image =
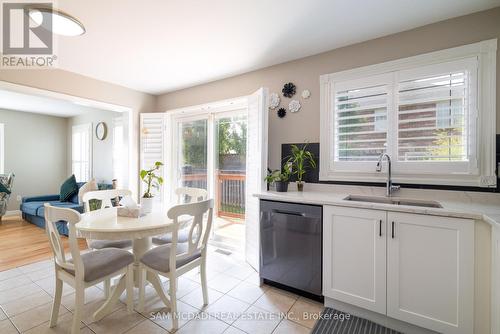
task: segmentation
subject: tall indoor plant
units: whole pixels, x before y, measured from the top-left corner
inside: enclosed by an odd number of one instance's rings
[[[293,143],[291,146],[291,154],[288,159],[287,162],[292,164],[292,174],[297,175],[297,187],[298,191],[303,191],[304,184],[303,181],[303,177],[307,169],[316,168],[316,162],[314,156],[311,152],[306,149],[309,143],[305,143],[301,148]]]
[[[153,200],[154,196],[152,192],[154,188],[155,189],[159,190],[164,181],[162,177],[157,174],[161,166],[163,166],[163,163],[159,161],[156,161],[151,169],[147,170],[140,170],[140,177],[143,182],[146,183],[146,189],[141,199],[141,209],[143,213],[150,213],[152,210]]]

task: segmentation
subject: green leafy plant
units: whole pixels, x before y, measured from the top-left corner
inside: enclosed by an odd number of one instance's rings
[[[154,197],[152,193],[152,188],[159,189],[164,181],[162,177],[156,174],[159,170],[161,166],[163,166],[162,162],[157,161],[151,169],[147,170],[140,170],[140,176],[141,180],[147,184],[147,188],[143,195],[144,198],[150,198]]]
[[[291,145],[291,154],[288,158],[287,162],[293,165],[292,170],[293,170],[292,174],[297,175],[297,180],[300,185],[304,175],[307,169],[312,168],[316,168],[316,162],[314,156],[311,152],[307,150],[308,142],[300,148],[296,145]]]
[[[282,171],[278,170],[270,171],[266,177],[265,176],[265,181],[270,184],[274,183],[275,182],[287,182],[289,179],[291,175],[291,166],[288,162],[283,165],[283,169]]]

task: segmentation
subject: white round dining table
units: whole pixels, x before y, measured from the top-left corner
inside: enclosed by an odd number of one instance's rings
[[[168,218],[166,213],[162,212],[154,212],[137,218],[118,216],[116,207],[112,208],[107,208],[82,214],[80,222],[75,225],[78,236],[86,239],[109,240],[132,240],[133,244],[134,266],[135,266],[134,275],[135,286],[138,287],[139,277],[139,262],[141,258],[152,246],[151,237],[171,232],[174,226],[173,221]],[[126,287],[124,276],[122,277],[116,285],[108,299],[94,314],[94,318],[97,320],[101,319],[111,311]],[[168,300],[163,291],[159,276],[148,272],[146,280],[150,282],[160,297],[164,300]]]

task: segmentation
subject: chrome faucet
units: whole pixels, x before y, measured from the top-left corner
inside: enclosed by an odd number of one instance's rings
[[[386,185],[386,196],[389,197],[391,196],[393,192],[400,190],[400,186],[396,186],[392,185],[392,177],[391,179],[392,173],[391,164],[391,160],[390,156],[386,153],[384,153],[380,155],[376,166],[376,171],[381,173],[382,169],[382,162],[384,158],[384,156],[387,160],[388,165],[388,169]]]

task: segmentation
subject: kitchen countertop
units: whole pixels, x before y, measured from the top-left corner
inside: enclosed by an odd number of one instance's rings
[[[253,195],[261,199],[318,205],[330,205],[371,209],[380,210],[421,214],[479,220],[482,220],[494,226],[500,227],[500,195],[492,193],[482,193],[460,192],[407,189],[400,194],[396,194],[393,198],[400,198],[437,201],[443,208],[435,208],[379,203],[351,201],[343,199],[350,195],[379,196],[383,196],[384,189],[368,187],[341,187],[338,190],[331,186],[316,186],[312,189],[306,189],[302,192],[294,191],[285,192],[265,191]]]

